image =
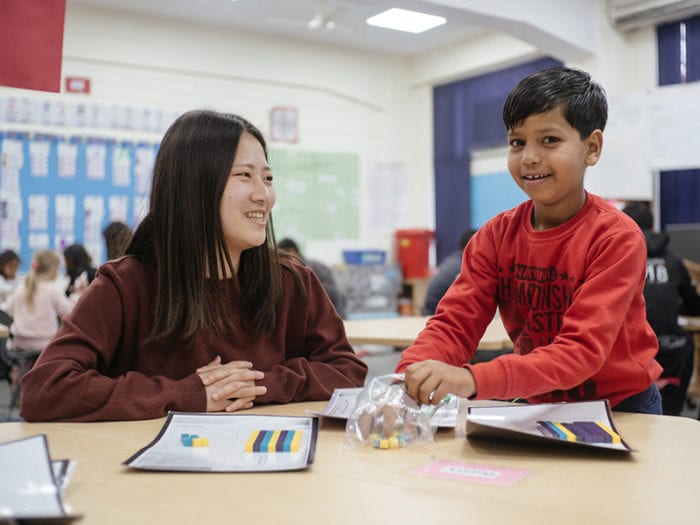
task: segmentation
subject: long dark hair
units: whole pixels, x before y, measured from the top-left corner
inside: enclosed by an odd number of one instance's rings
[[[64,249],[63,254],[67,273],[70,277],[72,282],[82,273],[92,267],[92,259],[83,245],[79,244],[72,244]]]
[[[241,320],[245,328],[252,333],[270,332],[275,325],[277,308],[282,296],[282,282],[271,218],[266,225],[266,241],[263,245],[245,250],[241,255],[236,277],[226,246],[220,215],[220,204],[242,133],[248,132],[259,141],[267,157],[265,140],[259,130],[248,121],[236,115],[205,110],[184,113],[172,124],[163,137],[155,162],[149,212],[137,229],[126,253],[154,265],[156,286],[151,340],[170,344],[181,339],[190,341],[202,330],[219,335],[232,328],[230,286],[237,286]],[[215,278],[218,268],[229,270],[232,280]],[[207,269],[211,269],[211,278],[207,278]]]

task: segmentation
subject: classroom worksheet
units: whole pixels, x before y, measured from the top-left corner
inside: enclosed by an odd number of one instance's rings
[[[249,472],[298,470],[307,468],[313,461],[318,433],[318,419],[309,417],[262,415],[184,413],[170,412],[157,437],[148,445],[124,462],[128,467],[136,469],[170,471],[225,472]]]
[[[363,389],[361,386],[354,388],[336,388],[327,404],[321,412],[308,410],[307,413],[317,416],[321,416],[340,419],[347,419],[351,416],[359,394]]]
[[[57,483],[55,476],[58,465],[52,464],[45,435],[41,434],[18,440],[0,444],[0,464],[2,468],[2,476],[0,476],[0,520],[26,519],[47,520],[52,519],[70,521],[71,517],[62,500],[60,487]]]
[[[514,403],[507,405],[469,407],[467,417],[466,432],[468,436],[503,437],[552,442],[628,452],[633,450],[624,440],[615,427],[607,399],[581,402],[529,404]]]

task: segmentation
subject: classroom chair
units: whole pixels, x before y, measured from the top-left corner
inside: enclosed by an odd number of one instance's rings
[[[19,404],[21,392],[21,380],[24,374],[31,369],[40,354],[40,351],[31,351],[13,347],[10,337],[0,337],[0,358],[7,364],[9,371],[7,379],[10,385],[10,400],[6,420],[10,420],[12,412]],[[0,310],[0,324],[10,327],[12,319],[7,312]]]

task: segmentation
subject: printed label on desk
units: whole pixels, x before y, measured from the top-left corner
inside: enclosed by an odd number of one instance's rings
[[[413,471],[414,474],[440,477],[457,480],[465,480],[488,484],[505,486],[510,485],[528,476],[531,471],[496,467],[478,464],[470,464],[448,461],[436,461],[425,466]]]

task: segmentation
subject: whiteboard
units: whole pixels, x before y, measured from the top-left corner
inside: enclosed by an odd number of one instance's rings
[[[652,90],[631,92],[609,97],[609,119],[604,135],[603,153],[597,165],[589,169],[586,178],[586,189],[605,198],[632,200],[654,200],[654,175],[656,171],[700,168],[700,82],[657,87]]]
[[[650,147],[653,155],[652,166],[658,170],[669,170],[692,169],[700,167],[700,82],[674,85],[659,88],[650,97]]]

